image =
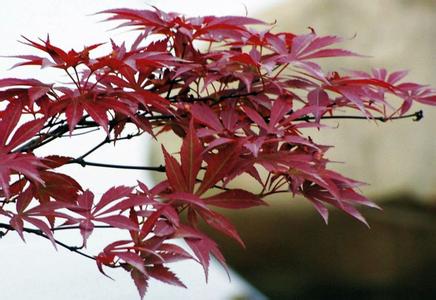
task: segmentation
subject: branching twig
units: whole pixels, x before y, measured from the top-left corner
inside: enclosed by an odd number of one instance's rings
[[[107,143],[111,142],[110,141],[109,137],[106,137],[104,140],[85,153],[78,158],[78,160],[83,160],[83,159],[91,154]]]
[[[416,118],[412,121],[419,121],[424,117],[422,109],[413,113],[405,115],[393,117],[385,118],[387,117],[376,117],[354,116],[347,115],[329,116],[322,116],[321,119],[350,119],[369,120],[375,120],[383,122],[388,122],[386,121],[394,120],[410,118]],[[305,121],[313,120],[317,119],[313,116],[305,116],[294,120],[297,121]]]
[[[79,250],[79,247],[71,246],[68,245],[58,240],[54,239],[52,240],[58,245],[70,251],[78,254],[82,256],[90,259],[95,260],[95,257],[89,255]],[[50,238],[40,230],[28,228],[24,227],[23,230],[25,232],[34,234],[44,238],[50,240]],[[15,230],[11,225],[7,224],[0,223],[0,228],[3,228],[8,230],[15,231]]]
[[[165,166],[162,165],[158,166],[141,166],[123,165],[111,164],[92,162],[86,161],[82,158],[79,157],[70,161],[69,163],[74,163],[82,165],[83,167],[87,166],[91,166],[109,168],[121,169],[138,170],[143,170],[161,172],[165,172]]]
[[[64,227],[58,227],[52,228],[52,231],[72,230],[80,229],[80,226],[66,226]],[[115,227],[108,225],[94,225],[93,228],[95,229],[97,228],[102,229],[106,229],[111,228],[115,229],[117,227]]]

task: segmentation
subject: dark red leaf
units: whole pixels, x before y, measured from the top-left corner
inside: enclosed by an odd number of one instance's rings
[[[49,226],[43,221],[36,218],[28,217],[23,217],[24,220],[30,223],[39,229],[48,237],[55,249],[57,249],[56,242],[55,242],[53,234]]]
[[[152,267],[147,267],[147,271],[150,276],[156,279],[169,284],[182,287],[187,288],[179,278],[172,272],[168,268],[161,265],[156,265]]]
[[[258,67],[258,63],[248,54],[246,53],[242,53],[240,54],[234,55],[230,57],[230,61],[235,62],[237,62],[251,66]]]
[[[122,260],[133,267],[144,275],[148,275],[147,274],[145,267],[143,258],[141,258],[138,254],[131,252],[116,252],[115,255],[119,257]]]
[[[20,104],[15,102],[10,102],[3,113],[0,120],[0,153],[1,151],[1,147],[5,146],[8,140],[8,138],[18,123],[20,119],[22,112],[21,113],[22,108]]]
[[[19,235],[22,240],[25,241],[23,233],[24,233],[24,224],[22,218],[21,219],[18,215],[14,215],[10,220],[9,223]]]
[[[115,216],[111,216],[95,218],[95,221],[102,222],[112,226],[116,228],[122,229],[133,230],[137,230],[138,226],[127,217],[122,215],[117,215]]]
[[[151,214],[142,225],[141,228],[139,238],[142,239],[146,237],[153,229],[162,213],[163,208],[161,208]]]
[[[44,181],[44,184],[38,184],[34,186],[35,192],[35,197],[39,199],[41,203],[50,201],[50,197],[63,202],[73,203],[78,198],[78,193],[82,191],[82,188],[79,183],[69,176],[64,174],[51,172],[47,171],[41,171],[40,174],[41,179]]]
[[[181,149],[181,166],[187,186],[187,191],[193,192],[195,183],[196,183],[196,178],[201,166],[202,160],[202,154],[203,148],[201,143],[198,137],[197,137],[193,122],[191,121],[188,131],[183,141]]]
[[[35,136],[42,128],[46,120],[42,119],[36,119],[38,120],[33,120],[25,123],[18,128],[13,136],[10,141],[7,148],[11,150]]]
[[[206,172],[200,186],[195,194],[201,195],[214,185],[225,177],[228,172],[232,170],[238,159],[238,155],[240,147],[239,145],[228,145],[225,149],[221,150],[218,154],[210,156],[207,161],[208,165],[207,166]]]
[[[259,125],[259,127],[263,129],[268,130],[269,127],[262,116],[257,112],[253,109],[249,107],[244,107],[244,111],[249,118],[258,125]]]
[[[201,208],[208,210],[208,209],[204,201],[197,195],[191,193],[181,192],[176,192],[169,194],[163,195],[164,198],[172,200],[177,201],[188,203]]]
[[[169,181],[172,187],[175,191],[185,192],[189,190],[181,167],[175,158],[168,153],[162,145],[162,150],[164,155],[166,168],[166,173]]]
[[[130,274],[136,286],[141,299],[143,299],[147,290],[148,286],[148,276],[143,274],[143,273],[136,269],[133,269]]]
[[[94,225],[92,221],[87,219],[83,219],[85,220],[80,221],[79,225],[81,236],[82,234],[83,242],[83,246],[86,247],[87,245],[87,241],[91,234],[92,234],[94,227]]]
[[[81,103],[76,99],[71,99],[70,104],[69,102],[68,106],[65,111],[70,132],[71,133],[74,129],[80,120],[82,118],[84,109]]]
[[[165,263],[175,262],[188,259],[194,259],[191,254],[190,254],[182,248],[176,245],[172,244],[164,243],[166,244],[162,244],[159,248],[159,255],[163,258],[164,258]],[[149,263],[153,263],[152,261]],[[154,262],[157,263],[159,262]]]
[[[45,166],[51,169],[54,169],[66,164],[74,158],[70,157],[56,155],[52,155],[41,158],[41,161]]]
[[[319,123],[321,117],[324,112],[325,112],[326,108],[330,103],[328,94],[322,89],[318,88],[311,91],[307,94],[308,102],[308,104],[316,108],[314,115],[317,123]]]
[[[192,228],[185,226],[180,227],[178,235],[181,237],[183,237],[188,245],[194,253],[204,270],[205,274],[206,282],[208,281],[208,273],[210,261],[210,254],[214,255],[223,266],[225,266],[225,260],[217,246],[215,242],[200,232]]]
[[[262,205],[266,205],[268,204],[255,195],[247,191],[240,189],[231,189],[233,190],[226,191],[222,193],[204,199],[205,203],[219,207],[227,208],[232,209],[243,209],[257,206]]]
[[[14,172],[22,174],[31,180],[37,183],[43,184],[43,180],[42,180],[38,171],[38,167],[43,167],[42,163],[36,158],[32,155],[28,154],[21,154],[17,153],[11,154],[2,154],[0,150],[0,185],[7,199],[10,195],[9,188],[9,181],[11,173]]]
[[[193,117],[202,123],[217,131],[217,132],[221,132],[223,129],[223,127],[216,114],[212,109],[205,105],[201,104],[196,104],[191,106],[190,111]]]
[[[202,216],[206,223],[220,232],[232,238],[238,242],[241,246],[245,248],[245,245],[238,233],[235,227],[223,216],[222,215],[212,211],[200,210],[199,211],[200,215]]]
[[[289,99],[284,97],[280,97],[274,101],[271,109],[271,113],[269,123],[270,130],[275,127],[278,122],[280,122],[283,117],[291,110],[292,106],[292,101],[289,101]]]
[[[116,187],[111,188],[103,194],[99,202],[95,205],[94,210],[94,214],[96,214],[103,208],[109,204],[115,201],[128,196],[132,193],[133,188],[124,186],[120,186]]]

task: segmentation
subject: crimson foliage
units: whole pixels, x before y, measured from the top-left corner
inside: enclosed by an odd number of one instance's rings
[[[96,261],[99,270],[104,273],[104,267],[121,267],[130,273],[142,298],[146,291],[149,278],[184,287],[183,283],[168,268],[167,263],[188,259],[196,260],[203,266],[207,278],[210,255],[225,263],[216,243],[199,229],[198,222],[203,222],[244,245],[236,230],[228,220],[212,208],[243,209],[266,204],[263,199],[270,195],[284,192],[303,196],[310,201],[327,223],[328,218],[327,203],[366,223],[356,206],[378,207],[355,190],[362,184],[327,168],[325,154],[329,147],[317,144],[304,134],[306,128],[323,129],[321,120],[331,118],[359,118],[383,121],[414,116],[419,119],[421,113],[407,114],[413,102],[436,105],[435,90],[419,84],[401,81],[407,74],[403,71],[389,73],[384,69],[375,69],[371,72],[351,71],[347,73],[324,72],[316,60],[325,57],[354,56],[358,54],[332,46],[342,40],[335,36],[318,36],[313,30],[301,35],[285,32],[273,33],[270,25],[256,19],[235,16],[219,17],[212,16],[189,18],[179,14],[153,10],[114,9],[102,12],[110,17],[106,20],[122,21],[121,25],[138,31],[138,37],[131,46],[112,42],[112,50],[108,55],[94,56],[94,50],[102,44],[87,46],[81,51],[66,51],[46,40],[33,41],[24,37],[24,43],[43,52],[43,56],[26,55],[15,57],[22,61],[14,66],[33,65],[64,70],[71,81],[63,85],[42,83],[36,79],[0,79],[0,170],[1,228],[17,232],[24,240],[24,233],[32,233],[51,240],[54,246],[62,246]],[[96,200],[92,191],[83,189],[74,178],[55,170],[66,164],[75,164],[115,168],[120,166],[86,161],[86,157],[108,143],[129,139],[145,133],[152,136],[159,143],[160,133],[172,131],[183,140],[179,153],[170,153],[162,146],[164,165],[153,167],[122,166],[166,173],[166,179],[149,188],[142,181],[133,187],[122,186],[112,187]],[[102,128],[105,132],[103,141],[79,157],[48,156],[42,157],[37,154],[39,148],[65,135],[71,139],[91,128]],[[88,238],[96,228],[118,228],[128,233],[126,239],[113,241],[95,256],[83,252]],[[79,230],[84,242],[78,247],[56,239],[55,232],[62,229]],[[250,191],[228,187],[234,178],[245,173],[252,177],[259,187]],[[192,251],[192,255],[171,241],[182,238]],[[344,110],[359,113],[352,116],[343,115]]]

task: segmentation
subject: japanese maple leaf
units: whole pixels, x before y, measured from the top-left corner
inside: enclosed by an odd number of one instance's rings
[[[111,188],[103,194],[98,202],[94,204],[94,195],[91,191],[87,190],[77,198],[77,206],[68,208],[81,216],[73,219],[69,224],[79,223],[79,225],[83,239],[84,245],[86,245],[86,241],[93,231],[95,223],[96,222],[104,223],[110,226],[117,228],[129,230],[137,230],[138,224],[129,217],[122,215],[123,212],[132,208],[133,207],[146,204],[151,204],[153,201],[146,197],[131,195],[133,188],[124,186],[120,186]]]
[[[194,259],[191,255],[180,247],[169,243],[164,243],[164,239],[155,236],[149,239],[143,241],[141,245],[136,244],[132,245],[131,241],[127,240],[116,241],[106,246],[100,254],[96,258],[96,262],[100,272],[109,277],[103,270],[103,265],[110,266],[114,266],[116,258],[120,259],[120,264],[128,269],[142,299],[148,287],[148,281],[150,277],[169,284],[186,288],[182,282],[168,267],[164,266],[164,263],[174,262],[189,259]]]
[[[9,88],[0,92],[0,97],[6,99],[10,99],[9,101],[17,102],[19,99],[27,103],[28,108],[32,111],[34,110],[33,103],[38,99],[43,96],[52,88],[53,84],[46,84],[38,80],[34,79],[4,78],[6,79],[0,79],[0,88]]]
[[[2,111],[0,122],[0,186],[7,199],[10,195],[9,186],[10,174],[21,174],[36,182],[44,183],[39,175],[37,168],[44,166],[41,161],[32,154],[28,153],[15,153],[11,151],[14,149],[36,135],[41,129],[44,123],[44,119],[38,119],[27,122],[23,124],[12,134],[17,125],[20,120],[22,112],[22,106],[18,103],[11,102],[3,112]]]
[[[58,89],[65,94],[58,99],[60,100],[54,103],[51,109],[51,115],[62,112],[65,112],[69,129],[72,132],[83,116],[85,112],[98,124],[107,132],[109,132],[108,126],[109,122],[107,112],[112,109],[125,115],[129,116],[133,115],[130,109],[127,105],[116,100],[115,97],[111,97],[104,94],[100,94],[95,91],[91,91],[83,92],[63,87]]]
[[[36,65],[41,66],[41,68],[45,67],[50,66],[63,69],[67,69],[71,67],[74,67],[80,64],[86,64],[90,62],[89,53],[90,51],[102,45],[101,43],[92,45],[86,47],[81,51],[77,52],[72,49],[69,51],[65,51],[62,49],[53,45],[50,41],[49,35],[45,41],[41,39],[39,40],[43,43],[38,43],[27,38],[22,36],[25,41],[22,43],[30,46],[40,50],[46,53],[50,56],[51,60],[50,59],[33,55],[27,55],[11,56],[17,58],[24,60],[24,61],[16,64],[12,67],[16,67],[28,65]]]
[[[52,202],[48,204],[40,205],[32,207],[33,192],[31,188],[27,188],[17,197],[16,204],[16,213],[11,212],[7,212],[10,217],[9,224],[16,230],[20,237],[24,240],[24,234],[23,236],[25,222],[34,226],[44,233],[56,249],[56,243],[53,236],[52,230],[50,228],[51,223],[50,221],[50,217],[59,217],[68,219],[70,216],[55,211],[55,210],[64,208],[71,204],[63,202]],[[49,220],[50,225],[46,223]]]

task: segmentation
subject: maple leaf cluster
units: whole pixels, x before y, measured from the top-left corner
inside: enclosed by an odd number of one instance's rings
[[[150,277],[184,288],[183,282],[167,267],[169,262],[190,259],[200,262],[207,276],[211,254],[224,264],[224,259],[216,243],[200,229],[199,224],[204,223],[244,245],[234,226],[213,208],[243,209],[266,204],[265,197],[280,193],[301,195],[310,201],[327,223],[328,217],[327,205],[334,206],[366,224],[356,206],[378,207],[357,191],[361,183],[327,168],[329,162],[325,155],[329,147],[317,144],[304,132],[308,129],[323,129],[323,119],[348,118],[343,113],[353,111],[358,114],[349,117],[384,121],[413,116],[420,119],[421,113],[407,114],[414,102],[436,106],[436,90],[423,85],[402,81],[406,74],[405,70],[389,73],[384,69],[375,69],[370,72],[352,71],[347,73],[325,72],[316,61],[321,58],[359,55],[333,46],[342,40],[335,36],[319,36],[313,31],[299,35],[286,32],[273,32],[270,24],[248,17],[231,16],[223,17],[210,16],[191,18],[175,13],[166,13],[157,9],[151,10],[114,9],[102,12],[110,17],[106,20],[122,21],[121,26],[139,31],[137,38],[130,46],[112,41],[110,54],[96,56],[94,51],[104,44],[87,45],[82,51],[63,50],[48,39],[36,41],[25,38],[23,42],[42,52],[43,56],[29,55],[14,56],[21,60],[14,67],[31,65],[61,70],[69,77],[69,84],[44,83],[36,79],[5,78],[0,80],[0,198],[1,228],[17,232],[24,240],[24,233],[32,233],[51,240],[54,246],[65,247],[79,254],[95,260],[100,271],[104,273],[104,267],[121,267],[129,272],[141,296],[145,295]],[[87,161],[86,157],[108,143],[117,143],[145,134],[151,135],[157,143],[163,132],[172,132],[183,140],[178,153],[170,153],[162,146],[163,165],[154,167],[122,166]],[[166,178],[151,188],[139,181],[136,187],[121,186],[110,188],[98,199],[73,178],[56,169],[68,164],[102,167],[141,169],[165,173]],[[43,157],[37,154],[40,148],[65,135],[73,141],[75,136],[96,128],[104,129],[103,141],[79,157],[52,155]],[[117,228],[128,233],[126,239],[114,241],[94,256],[84,253],[88,238],[96,228]],[[56,238],[56,231],[67,229],[79,231],[83,239],[82,246],[70,246]],[[243,174],[250,175],[260,188],[249,190],[231,187],[231,181]],[[191,251],[187,251],[176,244],[174,240],[184,240]]]

